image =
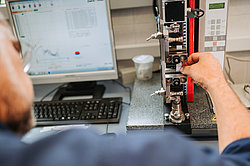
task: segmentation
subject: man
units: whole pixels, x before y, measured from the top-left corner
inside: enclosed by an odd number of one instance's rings
[[[211,149],[198,147],[187,140],[176,136],[175,132],[159,133],[139,133],[127,136],[107,137],[102,137],[90,131],[80,130],[73,130],[60,133],[29,145],[22,143],[19,136],[28,131],[32,126],[31,106],[33,98],[32,84],[27,76],[23,71],[21,60],[19,57],[20,46],[13,37],[6,23],[0,20],[0,128],[0,160],[1,166],[15,166],[19,165],[30,166],[52,166],[57,165],[64,166],[95,166],[99,165],[106,166],[130,166],[134,165],[153,166],[221,166],[221,165],[234,166],[238,165],[243,166],[250,166],[250,115],[247,110],[241,103],[225,81],[223,74],[218,61],[209,53],[198,53],[190,56],[182,69],[182,73],[192,76],[194,80],[206,89],[211,96],[214,103],[218,123],[219,141],[220,155]]]

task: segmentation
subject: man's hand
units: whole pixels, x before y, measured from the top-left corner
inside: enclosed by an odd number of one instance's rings
[[[194,81],[201,85],[203,88],[209,91],[213,87],[210,85],[216,86],[216,85],[221,83],[221,81],[225,82],[224,76],[219,62],[211,53],[195,53],[188,57],[188,58],[187,62],[183,63],[183,68],[182,66],[181,72],[186,75],[188,75],[192,77]]]
[[[209,93],[212,99],[217,117],[217,124],[219,140],[220,152],[229,144],[239,139],[250,137],[250,124],[249,126],[250,119],[250,115],[239,99],[228,85],[224,77],[219,61],[210,53],[195,53],[190,56],[187,61],[183,64],[182,73],[190,76],[198,83],[204,87]]]

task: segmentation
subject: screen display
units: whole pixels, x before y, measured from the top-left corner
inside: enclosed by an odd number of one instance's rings
[[[110,36],[110,32],[107,9],[105,0],[40,0],[23,0],[25,1],[14,2],[10,2],[10,7],[17,35],[21,43],[23,54],[28,49],[27,45],[32,46],[32,58],[31,67],[28,74],[33,76],[42,75],[59,74],[83,72],[114,70],[114,62],[112,46],[112,41]]]
[[[213,4],[209,4],[209,9],[224,9],[225,7],[225,3],[211,3]]]

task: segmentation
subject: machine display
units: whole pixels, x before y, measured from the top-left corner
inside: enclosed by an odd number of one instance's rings
[[[211,3],[213,4],[209,4],[209,9],[224,9],[225,7],[225,3]]]

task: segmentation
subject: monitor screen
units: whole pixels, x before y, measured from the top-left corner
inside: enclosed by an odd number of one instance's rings
[[[12,19],[13,26],[17,37],[21,41],[23,55],[31,46],[32,50],[31,68],[28,72],[34,83],[47,83],[88,81],[95,80],[113,79],[117,78],[117,72],[116,61],[114,51],[112,28],[111,29],[109,3],[105,0],[12,0],[8,0],[8,6]]]

